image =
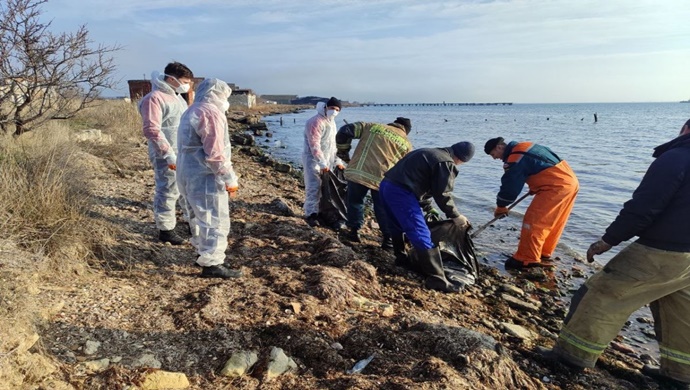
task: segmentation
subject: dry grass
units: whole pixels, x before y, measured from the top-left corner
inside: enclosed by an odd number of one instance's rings
[[[51,374],[55,369],[51,361],[31,348],[36,338],[36,325],[51,303],[37,298],[43,284],[58,285],[86,280],[90,262],[97,259],[113,242],[112,229],[103,222],[90,216],[92,203],[86,173],[89,168],[82,163],[85,154],[70,136],[71,132],[64,121],[53,121],[41,128],[17,138],[0,137],[0,231],[4,232],[0,245],[0,388],[37,388],[38,384],[51,389]]]

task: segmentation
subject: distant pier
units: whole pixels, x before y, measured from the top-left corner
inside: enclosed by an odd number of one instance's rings
[[[362,103],[361,106],[500,106],[509,106],[513,104],[512,102],[504,102],[482,103],[448,103],[445,102],[441,103]]]

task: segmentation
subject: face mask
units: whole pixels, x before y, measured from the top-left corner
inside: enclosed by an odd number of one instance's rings
[[[230,103],[227,101],[226,101],[222,103],[222,107],[221,108],[222,112],[226,112],[229,108],[230,107]]]
[[[178,84],[178,85],[179,86],[174,88],[175,92],[182,94],[183,93],[187,93],[190,89],[190,84],[184,84],[179,81],[176,77],[168,75],[164,75],[170,78],[175,80]]]
[[[328,118],[335,118],[338,114],[339,112],[333,109],[328,109],[330,110],[327,110],[326,114]]]

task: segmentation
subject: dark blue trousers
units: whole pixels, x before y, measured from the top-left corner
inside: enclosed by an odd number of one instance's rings
[[[388,221],[388,216],[381,202],[379,191],[372,190],[369,188],[356,182],[348,181],[347,194],[347,214],[348,220],[346,224],[350,228],[358,230],[363,226],[364,218],[364,212],[365,206],[364,201],[368,191],[371,191],[375,215],[381,231],[383,235],[389,236]]]
[[[393,235],[399,234],[404,232],[414,248],[419,250],[432,249],[434,245],[431,239],[431,234],[426,222],[421,208],[415,194],[385,179],[380,184],[380,194],[384,207],[388,213],[390,233]]]

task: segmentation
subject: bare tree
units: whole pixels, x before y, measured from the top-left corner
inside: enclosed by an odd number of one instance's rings
[[[103,89],[112,88],[117,81],[112,77],[116,69],[111,53],[120,50],[119,46],[94,45],[84,24],[74,32],[54,33],[50,31],[51,22],[41,22],[41,6],[48,0],[2,0],[0,4],[0,130],[18,136],[53,118],[68,118],[93,103]]]

